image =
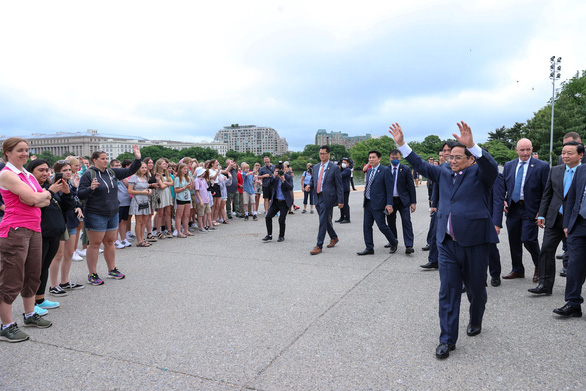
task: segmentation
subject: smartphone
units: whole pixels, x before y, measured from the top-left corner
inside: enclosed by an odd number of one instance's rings
[[[61,173],[56,173],[54,179],[55,184],[57,182],[61,179],[63,178],[63,174]]]

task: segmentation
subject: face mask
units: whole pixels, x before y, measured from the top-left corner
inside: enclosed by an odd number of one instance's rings
[[[342,166],[341,164],[342,168],[346,168],[347,166],[347,164],[343,163],[342,162]]]
[[[400,162],[401,161],[397,159],[393,159],[391,163],[395,166],[397,166]]]

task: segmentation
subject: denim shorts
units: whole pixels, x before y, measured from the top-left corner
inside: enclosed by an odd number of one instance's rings
[[[119,221],[118,213],[112,216],[104,216],[96,214],[90,213],[86,213],[84,217],[84,221],[86,230],[91,231],[100,232],[113,231],[118,229],[118,225]]]
[[[68,228],[68,232],[70,236],[76,235],[77,231],[77,228]]]

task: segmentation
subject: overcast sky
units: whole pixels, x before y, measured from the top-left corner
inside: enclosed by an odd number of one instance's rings
[[[97,1],[70,1],[4,1],[0,7],[0,134],[8,136],[94,129],[104,133],[188,141],[212,140],[217,130],[234,123],[273,127],[288,141],[292,151],[313,143],[317,128],[356,134],[388,135],[388,124],[400,122],[408,140],[421,140],[431,133],[445,138],[455,131],[457,121],[467,120],[480,143],[486,140],[487,131],[527,120],[550,100],[549,57],[562,56],[562,81],[572,77],[577,71],[586,69],[586,0],[399,1],[281,1]]]

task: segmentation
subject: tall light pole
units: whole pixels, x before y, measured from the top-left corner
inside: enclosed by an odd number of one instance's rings
[[[559,56],[556,61],[555,55],[550,58],[550,74],[549,78],[552,79],[552,103],[551,120],[550,143],[549,163],[552,167],[553,142],[554,122],[554,116],[555,94],[555,84],[556,80],[560,78],[561,65],[560,64],[562,59]]]

